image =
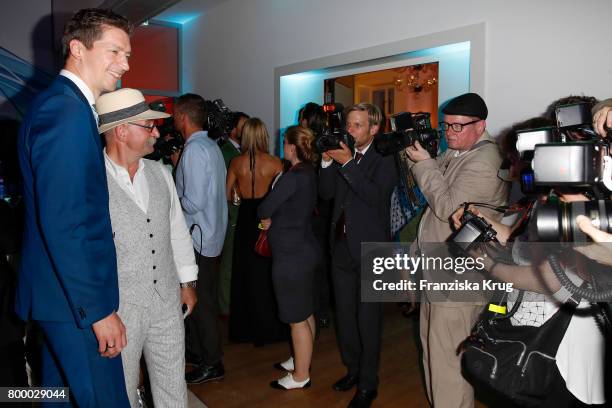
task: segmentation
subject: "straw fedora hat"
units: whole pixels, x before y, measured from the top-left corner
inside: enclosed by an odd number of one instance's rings
[[[143,120],[167,118],[172,115],[162,112],[151,110],[145,100],[143,95],[139,90],[127,88],[123,88],[118,90],[104,94],[97,99],[96,104],[96,110],[99,116],[99,133],[103,133],[123,123]]]

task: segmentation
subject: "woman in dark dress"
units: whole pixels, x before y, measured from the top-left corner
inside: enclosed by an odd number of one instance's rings
[[[331,281],[330,271],[331,269],[331,258],[329,240],[331,218],[333,207],[333,200],[326,200],[318,195],[315,211],[313,217],[313,232],[318,242],[322,252],[321,261],[315,270],[314,277],[314,308],[315,320],[317,324],[317,329],[327,328],[329,324],[330,299],[331,295],[330,291]],[[322,135],[325,124],[325,116],[323,107],[313,102],[309,102],[299,112],[299,123],[302,127],[310,129],[312,131],[316,141]],[[320,165],[320,156],[314,165],[318,169]]]
[[[315,334],[315,323],[313,315],[313,292],[314,272],[320,260],[321,251],[312,229],[312,217],[317,195],[316,189],[315,174],[312,164],[314,160],[314,136],[310,130],[299,126],[294,126],[287,129],[284,142],[284,154],[286,159],[291,162],[291,168],[276,181],[272,190],[259,206],[258,214],[265,229],[268,229],[268,238],[273,257],[272,278],[278,305],[280,319],[291,326],[291,333],[294,356],[294,370],[282,378],[271,383],[272,387],[285,390],[308,387],[310,383],[309,372]]]
[[[268,191],[273,179],[283,170],[280,159],[268,154],[269,135],[264,124],[259,118],[253,118],[246,121],[244,126],[241,146],[242,154],[232,159],[228,170],[226,187],[229,202],[236,193],[240,198],[240,203],[235,235],[230,296],[229,340],[237,342],[253,342],[256,346],[286,340],[288,336],[288,327],[278,319],[278,312],[272,284],[270,258],[262,257],[254,251],[255,243],[259,234],[257,208]]]

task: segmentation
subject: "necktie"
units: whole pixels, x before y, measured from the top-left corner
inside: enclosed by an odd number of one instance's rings
[[[336,240],[338,241],[346,239],[346,215],[343,209],[336,224]],[[356,164],[358,164],[363,157],[363,153],[356,151],[354,158]]]
[[[358,165],[359,163],[359,162],[363,156],[363,154],[359,152],[356,152],[355,155],[354,160],[355,160]]]

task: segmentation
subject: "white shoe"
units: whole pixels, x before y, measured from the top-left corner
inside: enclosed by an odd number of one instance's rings
[[[287,373],[287,375],[278,380],[270,382],[270,385],[272,388],[284,390],[298,389],[303,388],[307,388],[311,386],[310,378],[300,382],[295,381],[291,373]]]
[[[283,362],[274,364],[274,367],[281,371],[294,371],[295,367],[294,366],[294,359],[295,358],[291,357],[290,358]]]

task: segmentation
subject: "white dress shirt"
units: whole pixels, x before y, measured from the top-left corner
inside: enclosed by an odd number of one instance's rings
[[[342,165],[343,167],[349,162],[354,159],[356,153],[358,152],[365,156],[366,153],[372,144],[372,140],[366,147],[361,150],[355,149],[355,151],[353,155],[353,158]],[[330,166],[333,162],[333,158],[332,160],[326,161],[322,160],[321,162],[321,166],[322,168],[326,168]]]
[[[134,201],[143,212],[147,212],[149,201],[149,185],[143,170],[146,165],[159,166],[170,193],[170,227],[172,251],[180,283],[197,280],[198,269],[196,263],[190,236],[188,232],[172,177],[167,168],[159,163],[149,160],[140,159],[138,168],[132,183],[127,169],[117,164],[109,157],[104,148],[104,155],[107,174],[111,176],[128,196]]]
[[[228,138],[229,142],[239,151],[241,151],[241,145],[232,139],[230,138]]]

